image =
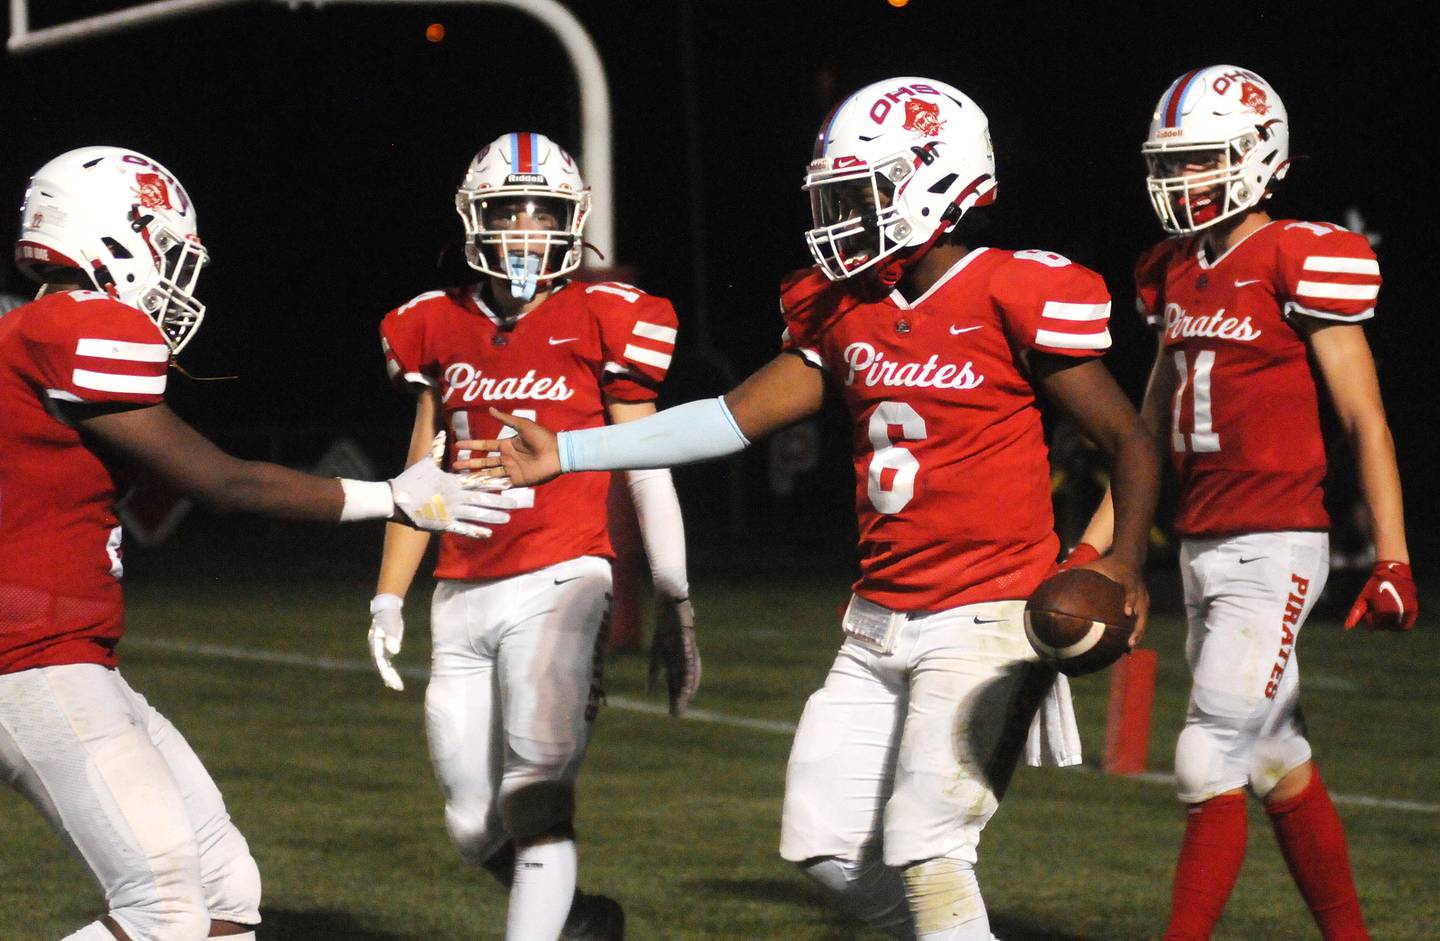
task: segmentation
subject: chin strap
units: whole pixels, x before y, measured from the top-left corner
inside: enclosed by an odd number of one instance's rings
[[[919,262],[945,233],[953,229],[967,211],[976,206],[989,205],[995,201],[997,184],[992,176],[984,173],[966,186],[942,214],[940,223],[926,241],[909,252],[891,256],[876,269],[876,277],[887,288],[893,288],[901,279],[907,270]]]

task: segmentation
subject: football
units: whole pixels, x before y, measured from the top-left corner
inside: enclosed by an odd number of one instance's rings
[[[1085,569],[1070,569],[1058,573],[1042,583],[1027,602],[1024,619],[1027,636],[1040,657],[1067,675],[1078,676],[1104,669],[1129,651],[1129,640],[1134,627],[1134,618],[1125,614],[1125,595],[1123,586],[1098,572]]]

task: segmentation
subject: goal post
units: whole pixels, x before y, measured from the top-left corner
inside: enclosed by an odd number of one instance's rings
[[[582,168],[592,190],[592,206],[587,229],[587,240],[598,249],[611,268],[619,263],[615,242],[613,160],[613,124],[608,81],[602,60],[591,35],[574,15],[557,0],[154,0],[116,11],[31,30],[29,26],[29,0],[10,0],[10,31],[6,46],[11,54],[28,54],[78,41],[100,37],[173,18],[225,8],[266,3],[296,9],[302,6],[325,7],[347,5],[503,6],[528,15],[546,27],[562,46],[575,77],[579,93],[581,139],[578,150]]]

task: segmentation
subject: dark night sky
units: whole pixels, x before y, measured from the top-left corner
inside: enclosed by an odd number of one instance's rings
[[[1372,335],[1398,440],[1416,537],[1437,507],[1427,488],[1433,318],[1430,227],[1435,204],[1434,147],[1420,144],[1438,86],[1419,4],[1191,4],[986,3],[921,0],[895,11],[882,0],[692,3],[698,129],[687,124],[682,4],[665,0],[566,0],[596,39],[610,75],[616,115],[617,225],[620,262],[636,267],[640,284],[677,301],[685,346],[701,309],[708,310],[714,347],[742,374],[774,354],[779,329],[774,297],[780,275],[809,262],[802,238],[809,212],[799,186],[815,127],[836,98],[867,82],[898,74],[930,75],[960,87],[986,109],[995,139],[1000,183],[997,245],[1056,249],[1102,272],[1116,297],[1114,371],[1137,398],[1153,349],[1130,311],[1129,267],[1138,251],[1161,235],[1145,200],[1139,148],[1155,100],[1175,76],[1192,67],[1224,61],[1253,68],[1272,82],[1287,103],[1297,161],[1284,212],[1340,222],[1351,205],[1384,237],[1378,249],[1387,280]],[[503,9],[452,5],[302,9],[266,4],[198,16],[0,62],[0,205],[18,206],[27,175],[56,152],[91,143],[121,143],[155,156],[187,183],[214,263],[200,284],[211,313],[184,361],[197,374],[240,373],[238,382],[172,385],[176,408],[213,433],[244,423],[386,428],[402,441],[410,405],[385,387],[374,327],[385,310],[444,281],[435,259],[461,235],[451,195],[473,150],[503,131],[525,127],[577,145],[576,91],[558,46],[526,16]],[[694,353],[677,360],[668,399],[721,392],[724,380]],[[118,9],[127,3],[32,0],[34,28],[67,14]],[[426,43],[423,29],[434,20],[449,27],[444,43]],[[704,223],[695,231],[689,206],[699,194]],[[709,281],[702,299],[694,288],[700,268]]]

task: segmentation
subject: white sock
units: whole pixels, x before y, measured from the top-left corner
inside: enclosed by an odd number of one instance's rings
[[[992,941],[988,916],[972,864],[962,859],[940,857],[910,865],[904,872],[907,898],[916,923],[916,936],[919,941]]]
[[[521,847],[517,847],[513,883],[510,892],[506,932],[506,941],[557,941],[574,896],[577,876],[577,855],[574,840],[566,839]]]
[[[63,941],[116,941],[115,937],[108,928],[97,920],[60,940]]]

